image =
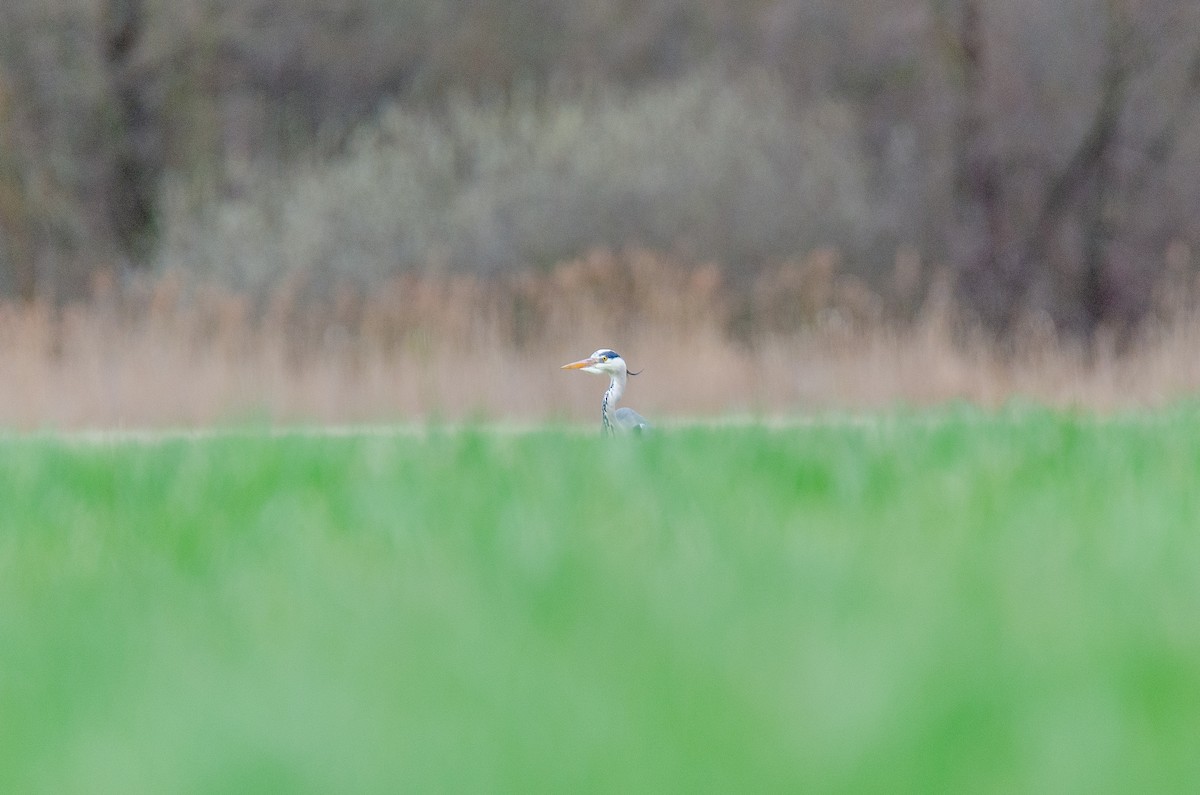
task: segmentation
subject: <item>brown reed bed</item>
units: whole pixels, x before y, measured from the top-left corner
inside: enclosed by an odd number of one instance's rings
[[[628,402],[651,417],[780,416],[932,405],[960,399],[992,408],[1015,398],[1098,411],[1158,406],[1194,394],[1200,386],[1200,319],[1181,302],[1169,322],[1157,324],[1118,350],[1102,340],[1088,351],[1059,340],[1047,325],[1032,321],[1001,350],[957,319],[942,280],[922,276],[900,257],[893,292],[879,294],[839,272],[833,252],[817,252],[804,261],[783,264],[745,285],[729,286],[715,266],[688,267],[651,251],[599,252],[544,272],[489,279],[461,276],[405,276],[367,290],[288,283],[257,299],[171,274],[121,287],[100,285],[90,302],[57,307],[44,303],[0,305],[0,427],[12,429],[204,426],[239,421],[328,424],[446,420],[591,421],[598,411],[602,379],[559,371],[558,366],[603,346],[614,347],[645,372],[631,387]],[[920,311],[906,317],[894,309],[919,291]]]

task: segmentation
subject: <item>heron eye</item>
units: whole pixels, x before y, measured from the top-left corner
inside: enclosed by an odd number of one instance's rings
[[[601,362],[606,362],[608,359],[608,357],[603,355],[599,357]]]

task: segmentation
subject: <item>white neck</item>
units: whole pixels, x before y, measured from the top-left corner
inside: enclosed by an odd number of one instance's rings
[[[611,411],[623,395],[627,382],[627,376],[625,372],[611,375],[610,385],[606,393],[607,399],[607,407]]]
[[[602,406],[602,433],[613,433],[610,417],[623,394],[627,381],[627,376],[625,372],[611,375],[610,385],[604,396]]]

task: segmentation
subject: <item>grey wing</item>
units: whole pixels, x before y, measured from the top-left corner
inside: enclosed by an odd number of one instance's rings
[[[642,416],[631,408],[623,407],[616,410],[614,417],[614,423],[618,430],[628,433],[642,433],[649,430],[651,427],[650,423]]]

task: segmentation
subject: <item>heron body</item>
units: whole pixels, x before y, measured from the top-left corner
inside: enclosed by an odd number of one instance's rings
[[[626,389],[628,377],[639,373],[630,372],[623,358],[612,349],[599,349],[586,359],[564,365],[560,369],[576,369],[595,374],[610,376],[610,384],[603,398],[601,414],[601,432],[606,435],[626,434],[630,433],[641,434],[650,428],[649,422],[634,410],[626,407],[616,408]]]

